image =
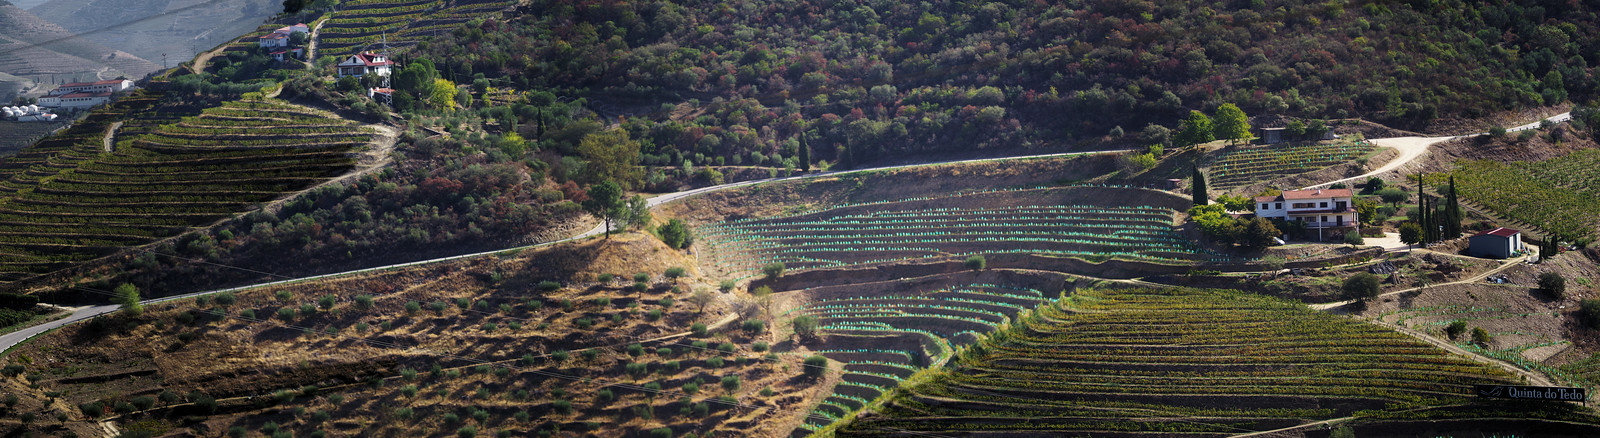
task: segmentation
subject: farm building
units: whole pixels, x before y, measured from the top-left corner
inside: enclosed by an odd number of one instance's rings
[[[1319,238],[1325,237],[1324,231],[1338,231],[1345,232],[1358,231],[1359,217],[1352,201],[1353,189],[1314,189],[1285,191],[1275,196],[1266,196],[1254,198],[1257,205],[1256,213],[1258,217],[1288,221],[1297,221],[1305,225],[1307,230],[1316,230]]]
[[[289,49],[281,49],[272,51],[268,54],[278,61],[296,60],[302,58],[304,50],[303,48],[291,48]]]
[[[1520,231],[1501,227],[1479,233],[1469,238],[1469,255],[1476,257],[1481,257],[1502,259],[1511,257],[1524,249],[1521,237]]]
[[[259,38],[258,41],[261,47],[288,47],[290,38],[293,33],[309,33],[310,29],[306,24],[302,23],[283,27]]]
[[[79,93],[61,94],[54,94],[43,96],[38,99],[38,105],[43,107],[60,108],[84,108],[91,107],[108,102],[113,93],[109,92],[77,92]]]
[[[385,55],[371,52],[365,52],[350,56],[346,59],[337,64],[339,77],[350,76],[360,77],[366,74],[376,74],[380,76],[389,76],[391,69],[395,63]]]
[[[1260,140],[1263,144],[1274,144],[1292,141],[1303,141],[1334,140],[1340,138],[1330,130],[1326,130],[1319,136],[1309,134],[1305,134],[1298,136],[1291,135],[1287,132],[1287,128],[1256,128],[1254,133]]]

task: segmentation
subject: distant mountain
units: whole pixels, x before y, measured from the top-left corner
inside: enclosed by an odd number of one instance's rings
[[[53,80],[84,79],[97,73],[106,77],[118,76],[139,77],[160,69],[158,65],[124,51],[116,50],[73,34],[66,29],[10,4],[0,5],[0,72],[45,81]]]
[[[125,51],[159,64],[164,53],[170,66],[192,58],[196,52],[207,50],[253,30],[282,9],[280,0],[50,0],[29,9],[29,12],[103,45]]]

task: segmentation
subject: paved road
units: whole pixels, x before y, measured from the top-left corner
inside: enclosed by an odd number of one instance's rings
[[[568,238],[537,244],[376,267],[268,282],[229,288],[204,291],[141,301],[146,305],[216,293],[274,286],[393,269],[438,263],[548,246],[585,239],[603,234],[606,226],[602,223],[594,228]],[[1055,157],[1129,152],[1135,149],[1107,150],[964,160],[955,160],[926,163],[879,167],[844,171],[820,172],[787,177],[771,178],[718,185],[660,195],[649,199],[648,203],[652,208],[669,202],[714,192],[760,184],[863,172],[868,172],[926,166]],[[66,318],[52,321],[0,336],[0,351],[6,351],[26,340],[53,329],[116,311],[119,307],[114,304],[79,308]]]

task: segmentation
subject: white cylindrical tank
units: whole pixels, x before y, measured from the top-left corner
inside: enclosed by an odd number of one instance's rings
[[[29,106],[30,113],[31,112],[41,112],[40,107],[36,104],[34,104]]]

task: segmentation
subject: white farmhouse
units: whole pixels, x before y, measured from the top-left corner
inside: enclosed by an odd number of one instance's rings
[[[1323,230],[1332,230],[1346,232],[1358,231],[1359,218],[1354,206],[1352,189],[1314,189],[1285,191],[1276,196],[1265,196],[1255,198],[1257,217],[1302,222],[1308,230],[1317,230],[1319,237],[1324,236]]]
[[[269,34],[259,37],[258,42],[261,47],[288,47],[290,36],[294,33],[309,33],[310,29],[306,24],[302,23],[280,28]]]
[[[337,72],[339,77],[352,76],[359,77],[369,74],[375,74],[381,76],[389,76],[392,68],[396,64],[385,55],[371,52],[363,52],[349,57],[337,64]]]

